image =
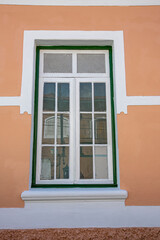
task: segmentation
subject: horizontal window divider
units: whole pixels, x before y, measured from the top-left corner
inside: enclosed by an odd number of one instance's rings
[[[60,147],[67,146],[69,147],[71,145],[67,144],[42,144],[42,148],[44,146],[52,146],[57,147],[55,146],[59,147],[60,145]]]
[[[54,79],[58,78],[56,79],[62,78],[60,79],[67,78],[83,78],[81,79],[86,78],[86,79],[89,78],[93,78],[93,80],[93,81],[97,81],[95,80],[94,79],[95,78],[106,78],[104,79],[108,80],[111,78],[109,77],[108,76],[108,75],[100,73],[98,74],[99,73],[94,74],[88,73],[89,74],[83,73],[76,73],[78,74],[70,73],[63,74],[61,73],[42,73],[44,74],[40,74],[40,78],[44,78],[43,81],[44,82],[49,80],[50,79]],[[45,80],[46,79],[48,80]]]

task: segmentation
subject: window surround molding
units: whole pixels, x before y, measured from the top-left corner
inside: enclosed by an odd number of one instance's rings
[[[113,66],[114,90],[116,97],[116,103],[117,113],[123,112],[127,114],[126,97],[126,92],[125,71],[124,54],[124,50],[123,31],[24,31],[23,59],[22,85],[21,92],[20,111],[21,113],[28,112],[30,115],[32,112],[34,85],[35,71],[35,52],[36,46],[41,45],[64,45],[68,46],[75,45],[86,46],[86,45],[90,46],[95,45],[99,46],[108,45],[113,47]]]

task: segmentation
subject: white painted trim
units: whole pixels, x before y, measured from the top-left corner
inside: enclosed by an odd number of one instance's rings
[[[160,5],[160,0],[44,0],[46,1],[42,0],[0,0],[0,4],[17,5],[36,5],[59,6],[147,6]]]
[[[107,200],[111,201],[116,199],[117,201],[122,200],[124,204],[124,202],[127,197],[127,191],[114,189],[113,190],[109,189],[85,189],[79,188],[81,189],[64,189],[44,190],[34,190],[24,191],[21,196],[23,198],[21,199],[25,201],[25,204],[29,202],[30,204],[36,201],[36,203],[39,202],[48,202],[72,200]]]
[[[26,229],[49,228],[90,228],[94,227],[99,228],[106,228],[135,227],[160,227],[160,206],[130,206],[124,207],[122,202],[110,202],[105,200],[97,201],[83,200],[77,201],[73,201],[71,200],[66,202],[58,201],[53,202],[55,203],[48,203],[44,206],[40,202],[24,208],[0,208],[0,229]]]
[[[20,96],[18,97],[0,97],[0,106],[20,106],[22,101],[22,100]]]
[[[160,105],[160,96],[127,96],[127,105]]]

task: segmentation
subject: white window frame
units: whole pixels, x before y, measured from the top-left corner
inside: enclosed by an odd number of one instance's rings
[[[110,87],[109,54],[109,50],[40,50],[39,76],[39,89],[38,112],[38,127],[37,148],[36,171],[36,184],[72,184],[113,184],[113,168],[112,145],[111,117]],[[70,140],[69,144],[70,148],[69,164],[70,168],[70,178],[68,179],[40,180],[41,164],[41,154],[42,146],[41,148],[42,138],[42,126],[43,90],[44,82],[65,83],[69,83],[70,85]],[[80,115],[79,106],[79,82],[88,82],[95,83],[101,82],[106,83],[106,105],[107,113],[107,137],[108,141],[106,145],[108,149],[108,179],[80,179],[79,172],[80,174],[80,134],[79,130],[80,128],[79,113]],[[68,54],[72,54],[72,73],[43,73],[44,59],[44,53]],[[105,68],[106,73],[77,73],[77,55],[80,54],[105,54]],[[93,153],[93,172],[95,169],[95,158]],[[54,167],[54,172],[56,172],[56,164]],[[93,100],[93,88],[92,91],[92,102]],[[92,116],[93,114],[93,105],[92,107]],[[94,128],[94,120],[93,122],[93,130]],[[75,117],[76,121],[73,121]],[[83,144],[84,147],[87,144]],[[75,105],[75,101],[76,103],[76,108]],[[98,112],[95,113],[98,114]],[[93,144],[94,147],[94,141]]]

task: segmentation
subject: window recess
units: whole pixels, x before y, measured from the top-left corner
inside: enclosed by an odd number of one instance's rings
[[[50,47],[37,47],[37,58],[36,63],[37,67],[35,97],[34,135],[33,162],[32,187],[81,187],[79,186],[90,187],[100,186],[112,187],[117,186],[116,179],[115,139],[114,120],[113,88],[111,66],[111,47],[105,47],[99,50],[92,49],[88,50],[75,50],[53,49]]]

